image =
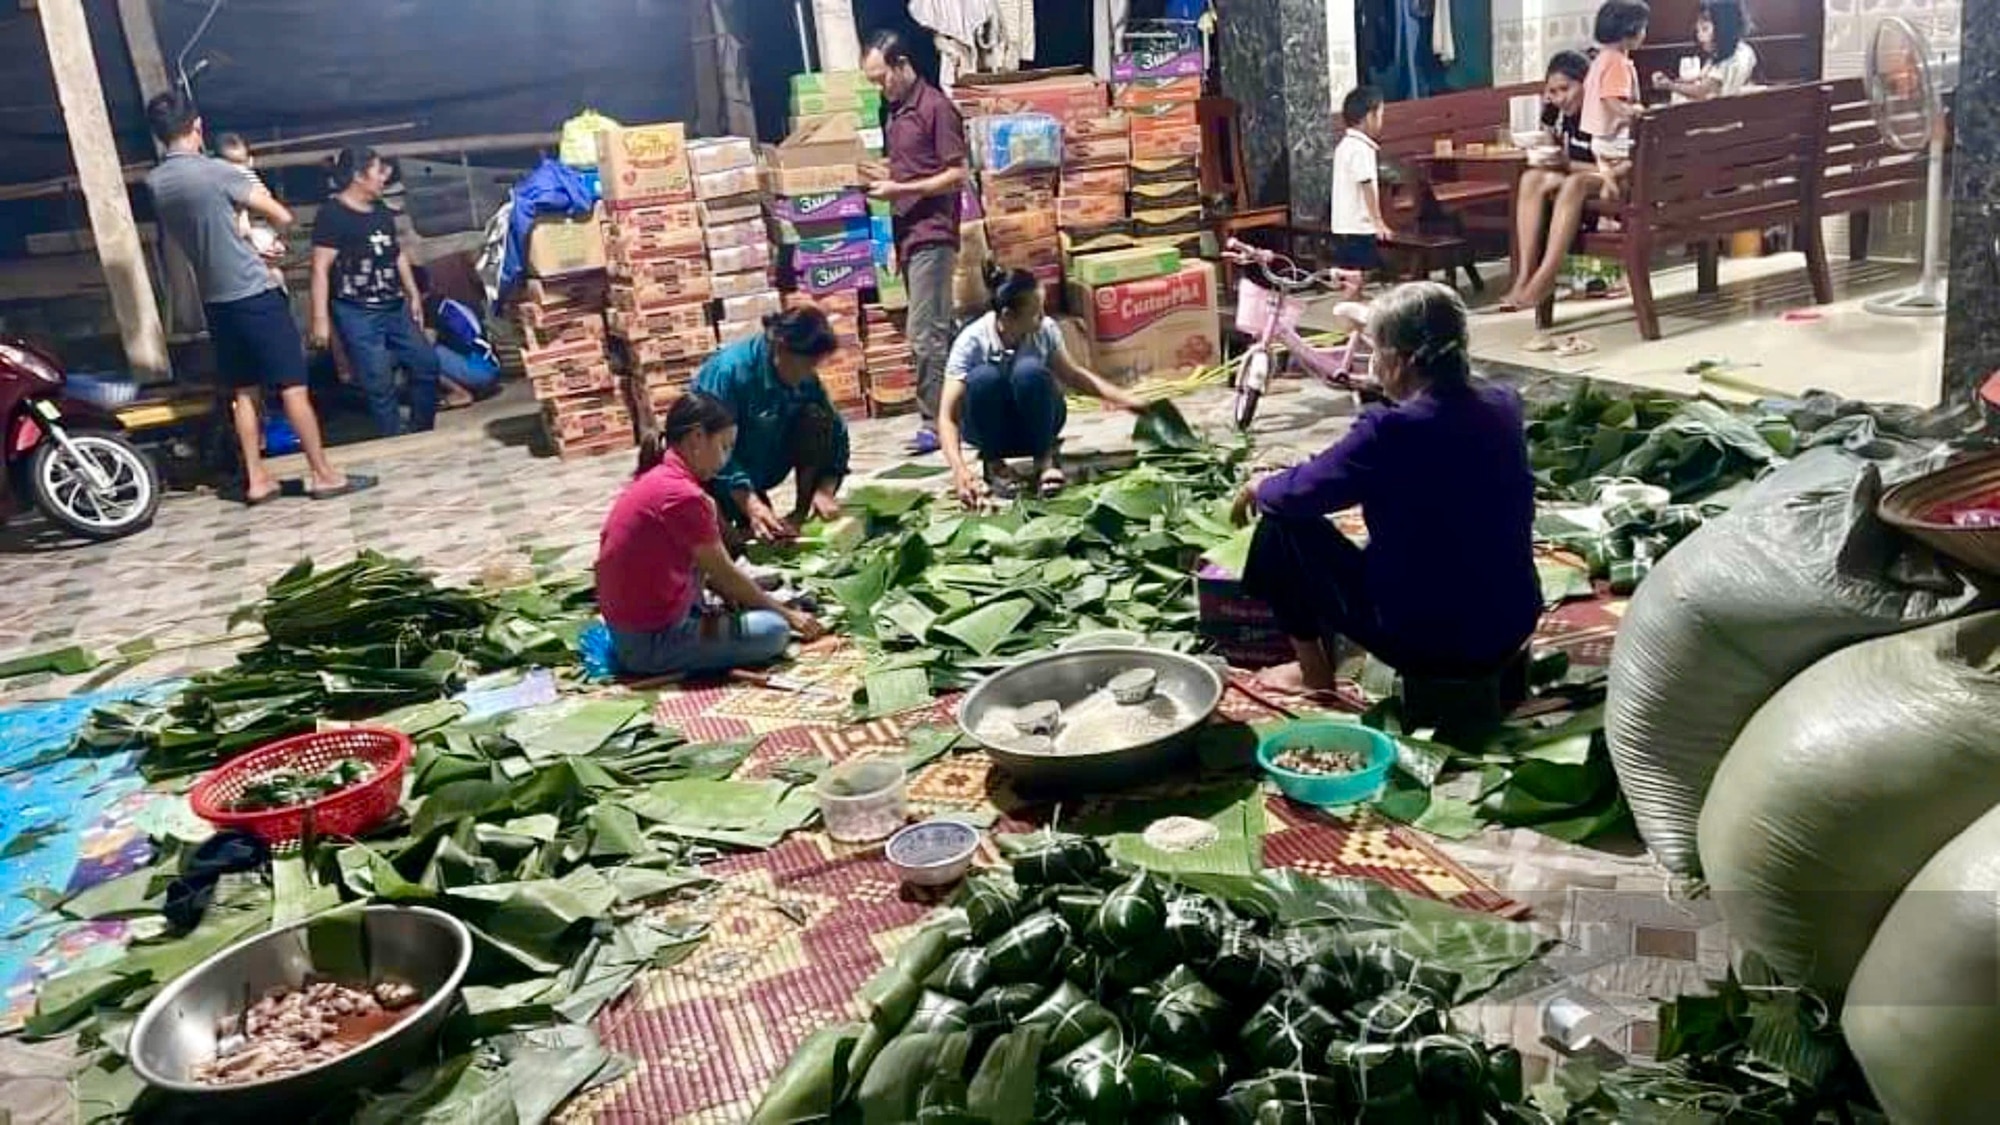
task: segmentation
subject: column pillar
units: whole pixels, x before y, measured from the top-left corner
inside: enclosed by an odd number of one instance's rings
[[[1943,398],[1947,403],[1971,399],[1988,374],[2000,368],[2000,312],[1988,296],[2000,288],[2000,144],[2000,21],[1967,19],[1960,30],[1961,74],[1955,97],[1955,133],[1952,154],[1949,298],[1945,332]]]

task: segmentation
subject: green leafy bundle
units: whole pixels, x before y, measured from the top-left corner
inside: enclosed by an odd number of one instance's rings
[[[1785,987],[1746,987],[1732,974],[1707,995],[1679,997],[1660,1006],[1658,1063],[1605,1070],[1586,1058],[1565,1064],[1550,1083],[1534,1090],[1535,1100],[1558,1119],[1574,1123],[1721,1121],[1751,1125],[1803,1125],[1822,1120],[1848,1121],[1873,1117],[1873,1101],[1859,1067],[1846,1046],[1825,999],[1805,990]]]
[[[1551,499],[1588,501],[1593,481],[1599,478],[1632,478],[1667,488],[1675,501],[1685,503],[1704,499],[1729,486],[1749,479],[1773,462],[1792,453],[1799,439],[1793,424],[1777,414],[1746,417],[1707,399],[1685,400],[1658,394],[1611,395],[1585,380],[1569,396],[1534,409],[1527,428],[1531,464],[1541,493]]]
[[[1498,1119],[1525,1102],[1519,1054],[1449,1030],[1444,1011],[1486,990],[1542,948],[1526,927],[1399,895],[1378,884],[1269,872],[1256,876],[1186,875],[1169,880],[1115,864],[1088,838],[1046,837],[1016,859],[1012,879],[989,873],[969,882],[956,909],[919,933],[861,993],[868,1021],[822,1031],[802,1045],[752,1117],[753,1125],[813,1122],[948,1122],[1023,1125],[1038,1122],[1419,1122]]]
[[[957,686],[1016,657],[1078,632],[1114,628],[1158,635],[1192,634],[1195,623],[1194,562],[1239,536],[1228,520],[1247,446],[1213,446],[1195,434],[1170,403],[1158,403],[1137,421],[1134,435],[1141,452],[1138,467],[1047,499],[1023,498],[993,515],[947,510],[919,491],[874,486],[856,489],[847,502],[865,513],[871,536],[861,543],[815,544],[767,559],[785,566],[822,601],[839,628],[878,655],[877,671],[922,670],[933,687]]]
[[[312,729],[318,718],[357,719],[448,695],[473,671],[573,663],[574,641],[588,615],[589,585],[576,581],[493,592],[441,587],[429,575],[407,563],[366,550],[350,563],[323,570],[304,560],[273,583],[263,599],[232,617],[231,627],[254,619],[266,636],[228,668],[197,675],[167,704],[121,703],[99,709],[77,741],[80,752],[112,752],[141,747],[141,771],[154,780],[200,772],[241,749]]]

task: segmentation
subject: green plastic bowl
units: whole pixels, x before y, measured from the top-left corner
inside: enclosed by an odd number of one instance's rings
[[[1324,807],[1351,805],[1368,800],[1380,791],[1397,754],[1397,745],[1391,737],[1356,722],[1305,720],[1288,722],[1261,737],[1257,752],[1258,762],[1286,796],[1301,803]],[[1288,750],[1301,747],[1357,751],[1365,756],[1366,766],[1350,774],[1328,776],[1302,774],[1276,765],[1274,760]]]

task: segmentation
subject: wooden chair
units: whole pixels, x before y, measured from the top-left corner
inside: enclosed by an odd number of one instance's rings
[[[1627,200],[1621,206],[1592,204],[1593,209],[1618,221],[1618,231],[1585,234],[1580,240],[1582,253],[1623,260],[1641,333],[1646,340],[1660,339],[1660,325],[1651,287],[1651,263],[1656,248],[1686,244],[1698,249],[1698,291],[1716,292],[1718,244],[1736,231],[1790,226],[1805,254],[1815,302],[1827,305],[1834,297],[1819,223],[1829,94],[1825,86],[1811,85],[1671,106],[1654,111],[1637,122]],[[1553,325],[1554,302],[1552,297],[1537,309],[1537,322],[1544,329]]]
[[[1855,262],[1868,258],[1872,210],[1906,202],[1922,202],[1927,195],[1928,157],[1925,151],[1906,152],[1890,145],[1880,134],[1863,79],[1853,77],[1824,84],[1830,98],[1822,170],[1820,208],[1822,216],[1849,214],[1849,257]]]
[[[1240,107],[1234,99],[1220,96],[1203,96],[1196,105],[1201,136],[1200,181],[1203,198],[1211,203],[1208,222],[1219,248],[1231,238],[1241,238],[1246,242],[1275,244],[1272,248],[1291,251],[1291,219],[1289,205],[1255,206],[1249,198],[1249,184],[1241,141]],[[1223,282],[1226,289],[1234,288],[1234,268],[1225,262]]]

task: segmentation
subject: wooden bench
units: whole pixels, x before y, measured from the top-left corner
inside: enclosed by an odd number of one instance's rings
[[[1829,92],[1824,86],[1810,85],[1672,106],[1653,111],[1635,125],[1632,167],[1623,204],[1590,204],[1601,216],[1617,220],[1619,230],[1585,234],[1580,240],[1582,254],[1623,260],[1641,333],[1648,340],[1660,339],[1660,326],[1651,286],[1651,262],[1657,248],[1687,244],[1698,251],[1700,293],[1716,292],[1718,245],[1736,231],[1793,227],[1797,246],[1804,251],[1816,304],[1832,301],[1832,288],[1820,225],[1821,164],[1825,156]],[[1537,308],[1538,325],[1553,325],[1553,297]]]
[[[1926,151],[1905,152],[1890,145],[1880,134],[1863,79],[1851,78],[1823,84],[1829,96],[1828,124],[1821,176],[1821,215],[1849,214],[1849,253],[1851,260],[1862,261],[1868,258],[1871,210],[1925,199],[1929,164]]]
[[[1519,162],[1459,160],[1450,162],[1450,177],[1434,176],[1432,168],[1440,140],[1450,140],[1453,153],[1465,153],[1474,145],[1496,148],[1509,126],[1509,103],[1516,96],[1540,96],[1542,83],[1521,84],[1460,92],[1385,105],[1379,146],[1383,162],[1391,166],[1398,181],[1397,190],[1385,194],[1388,218],[1398,229],[1413,224],[1419,231],[1444,231],[1501,249],[1512,246],[1513,196],[1520,167]]]

